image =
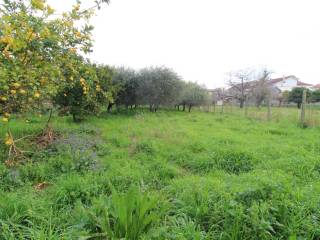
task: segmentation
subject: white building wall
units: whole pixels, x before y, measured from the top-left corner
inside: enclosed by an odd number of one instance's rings
[[[294,88],[298,86],[298,80],[294,78],[289,78],[282,80],[282,81],[275,84],[275,86],[281,90],[282,91],[290,91]]]

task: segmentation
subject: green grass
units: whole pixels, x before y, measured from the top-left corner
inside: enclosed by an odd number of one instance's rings
[[[224,115],[219,113],[162,111],[152,114],[139,110],[135,113],[104,115],[99,118],[91,117],[79,124],[74,124],[69,117],[54,117],[52,125],[62,135],[56,142],[44,149],[39,149],[27,140],[21,142],[19,147],[30,150],[30,161],[15,168],[7,168],[4,163],[6,159],[5,147],[1,144],[0,167],[0,239],[173,239],[320,239],[320,128],[299,129],[295,117],[277,117],[277,112],[289,116],[298,116],[296,109],[274,112],[274,121],[267,122],[258,117],[263,115],[264,109],[247,119],[235,108],[231,114],[230,108]],[[40,131],[46,119],[32,116],[27,124],[22,118],[11,121],[12,132],[16,138],[34,134]],[[42,190],[37,190],[34,186],[45,181],[49,185]],[[3,137],[6,131],[2,127],[0,133]]]

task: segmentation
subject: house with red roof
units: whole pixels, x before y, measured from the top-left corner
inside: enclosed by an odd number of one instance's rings
[[[282,93],[286,91],[290,91],[295,88],[300,87],[306,88],[312,90],[320,89],[320,84],[316,85],[311,84],[300,81],[300,79],[293,75],[285,76],[279,78],[268,79],[265,83],[271,90],[273,97],[275,101],[281,101],[282,97]],[[255,88],[261,87],[259,84],[259,80],[250,81],[238,84],[226,89],[211,89],[207,91],[213,96],[218,104],[223,101],[233,101],[236,94],[242,91],[249,95],[253,93]]]
[[[276,88],[280,90],[282,92],[287,91],[291,91],[293,88],[300,87],[311,89],[313,89],[314,85],[300,81],[296,76],[292,75],[288,76],[284,76],[281,78],[277,78],[269,80],[269,82],[268,82],[271,86]]]
[[[320,90],[320,84],[317,84],[313,86],[312,89],[315,90]]]

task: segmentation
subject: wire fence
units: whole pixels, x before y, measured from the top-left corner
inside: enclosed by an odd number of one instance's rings
[[[301,122],[301,113],[302,109],[297,107],[296,105],[287,105],[279,107],[277,106],[270,106],[270,108],[267,106],[255,107],[257,106],[246,106],[242,108],[238,105],[229,103],[222,105],[215,105],[203,106],[199,107],[200,111],[204,111],[219,114],[229,114],[246,117],[246,118],[264,121],[281,122],[285,121],[286,122],[301,124],[305,127],[315,127],[320,126],[320,107],[319,103],[305,103],[305,115],[304,120],[305,121]]]

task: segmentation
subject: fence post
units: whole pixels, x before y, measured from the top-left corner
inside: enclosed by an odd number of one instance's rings
[[[302,97],[301,110],[300,123],[303,128],[305,125],[305,113],[306,103],[307,91],[305,90],[304,89]]]
[[[267,120],[270,121],[271,121],[271,94],[269,94],[268,97],[268,107],[267,111],[268,109],[267,114]]]
[[[222,100],[221,110],[221,114],[223,114],[224,110],[224,100]]]
[[[249,116],[248,115],[248,97],[246,94],[245,99],[245,107],[244,105],[245,109],[245,117]]]

